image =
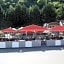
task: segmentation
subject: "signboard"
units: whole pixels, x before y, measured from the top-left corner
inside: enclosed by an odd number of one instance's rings
[[[56,40],[55,43],[55,45],[59,46],[60,44],[61,46],[61,40]]]
[[[25,47],[32,47],[32,41],[26,41],[25,43]]]
[[[0,42],[0,48],[6,48],[6,46],[5,42]]]
[[[18,47],[19,47],[19,42],[12,42],[12,46],[13,48]]]

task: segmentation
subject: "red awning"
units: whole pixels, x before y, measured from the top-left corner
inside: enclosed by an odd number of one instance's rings
[[[5,28],[7,29],[3,29],[0,31],[7,32],[16,32],[18,31],[11,28]]]
[[[37,25],[30,25],[28,26],[27,26],[19,30],[19,32],[36,32],[34,31],[39,32],[44,31],[48,29]]]
[[[64,26],[57,26],[52,28],[48,31],[64,31]]]

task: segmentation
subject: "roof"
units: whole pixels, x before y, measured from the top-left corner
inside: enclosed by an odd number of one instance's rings
[[[52,22],[47,25],[59,25],[59,23],[57,22]]]

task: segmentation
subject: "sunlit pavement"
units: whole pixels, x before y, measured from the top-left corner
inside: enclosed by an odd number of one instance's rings
[[[36,48],[25,48],[11,49],[0,49],[0,64],[64,64],[64,47],[38,47]]]

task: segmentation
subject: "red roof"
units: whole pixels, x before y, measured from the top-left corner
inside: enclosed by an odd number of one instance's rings
[[[58,25],[60,24],[56,22],[52,22],[47,25]]]
[[[30,25],[28,26],[27,26],[19,30],[19,32],[34,32],[35,31],[40,32],[48,29],[37,25]]]
[[[64,26],[57,26],[52,28],[48,31],[64,31]]]
[[[16,32],[18,31],[11,28],[7,28],[0,31],[7,32]]]

